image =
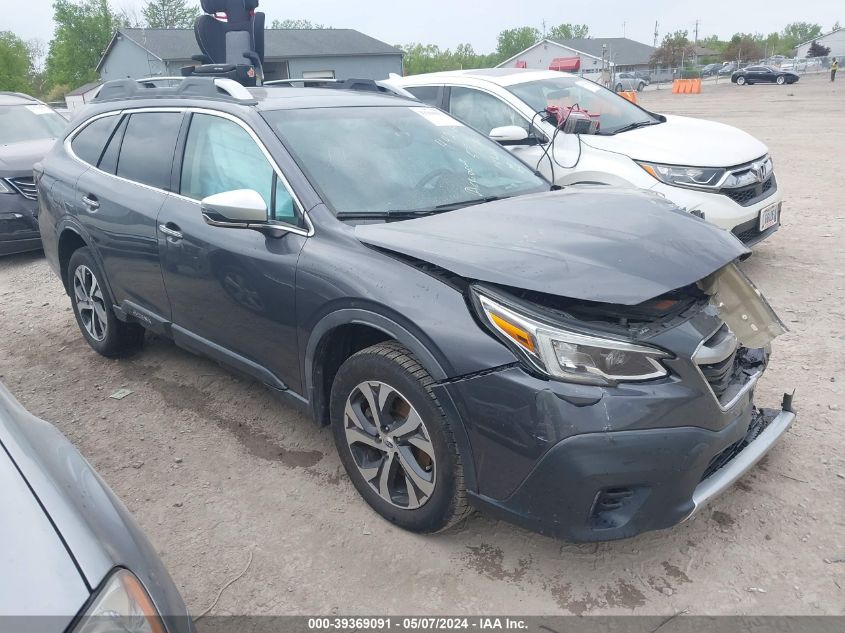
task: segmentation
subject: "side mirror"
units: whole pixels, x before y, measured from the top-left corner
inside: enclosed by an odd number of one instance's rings
[[[250,189],[243,189],[223,192],[206,197],[201,200],[201,211],[206,222],[211,225],[229,228],[238,228],[259,229],[267,226],[267,207],[265,201],[259,193]]]
[[[489,136],[492,140],[496,141],[504,145],[509,145],[528,144],[529,136],[528,132],[522,127],[514,125],[496,127],[490,131]]]

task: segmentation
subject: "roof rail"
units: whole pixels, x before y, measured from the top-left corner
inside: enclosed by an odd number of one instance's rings
[[[385,80],[357,79],[352,78],[346,79],[314,78],[291,78],[285,79],[265,81],[262,86],[284,86],[291,87],[296,84],[318,88],[386,93],[411,99],[418,100],[414,95],[402,88],[391,84]]]
[[[128,78],[104,82],[91,101],[96,102],[115,100],[152,98],[192,98],[197,97],[224,100],[232,100],[244,103],[257,103],[252,94],[243,86],[232,79],[207,77],[160,76],[135,79]],[[156,83],[165,81],[179,83],[175,86],[157,87]]]

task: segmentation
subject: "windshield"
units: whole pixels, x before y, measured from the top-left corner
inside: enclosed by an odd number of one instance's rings
[[[25,104],[27,105],[0,106],[0,144],[6,144],[45,139],[56,138],[61,135],[67,122],[58,114],[46,105],[40,104]]]
[[[551,105],[567,108],[577,104],[581,109],[598,116],[600,134],[612,134],[619,130],[640,124],[658,123],[662,121],[646,112],[625,99],[589,80],[576,77],[558,77],[512,85],[507,88],[526,103],[533,111],[540,111]]]
[[[463,203],[470,204],[494,197],[501,198],[549,189],[549,184],[503,148],[435,108],[427,107],[350,107],[271,111],[263,114],[331,209],[343,214],[369,214],[396,211],[425,211]]]

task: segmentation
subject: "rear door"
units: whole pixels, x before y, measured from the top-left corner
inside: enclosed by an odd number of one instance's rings
[[[82,174],[77,183],[77,195],[83,210],[79,217],[87,229],[99,254],[115,302],[120,305],[127,301],[144,311],[165,319],[169,318],[170,311],[160,267],[157,221],[158,214],[168,194],[176,142],[184,115],[183,110],[162,108],[125,112],[95,166]]]
[[[172,309],[173,335],[178,344],[235,366],[274,387],[301,392],[295,310],[295,275],[299,254],[307,238],[302,210],[283,174],[253,130],[243,121],[227,114],[205,110],[192,113],[186,132],[180,142],[182,158],[177,164],[173,187],[179,195],[171,195],[158,217],[163,240],[162,267]],[[260,193],[268,207],[268,219],[283,223],[291,230],[279,238],[253,230],[207,225],[201,212],[200,200],[215,193],[249,188]]]

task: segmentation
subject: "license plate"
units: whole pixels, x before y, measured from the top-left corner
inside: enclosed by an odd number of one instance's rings
[[[778,205],[773,205],[761,210],[759,218],[759,231],[762,232],[777,224],[778,220],[778,215],[779,209]]]

